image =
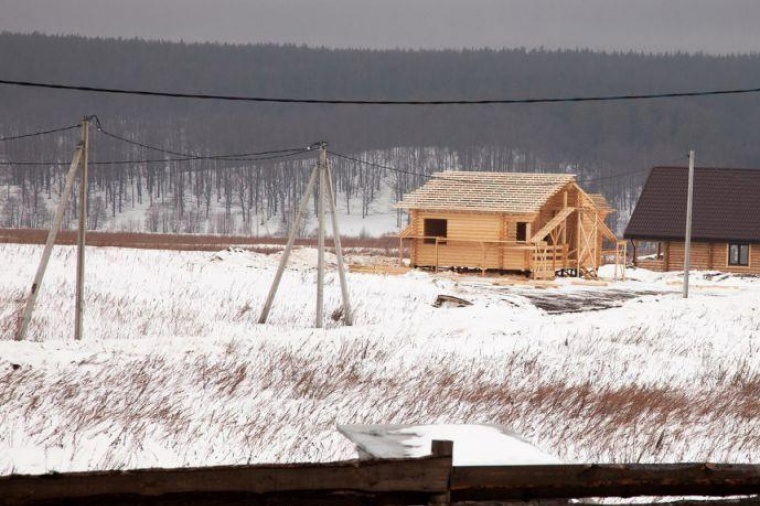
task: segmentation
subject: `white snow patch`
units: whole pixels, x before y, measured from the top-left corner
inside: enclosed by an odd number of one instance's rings
[[[430,455],[431,441],[436,440],[446,440],[453,441],[453,465],[460,466],[538,465],[562,463],[559,459],[514,436],[509,435],[496,428],[482,425],[420,425],[399,430],[391,433],[410,435],[402,443],[408,447],[406,457],[419,457]]]

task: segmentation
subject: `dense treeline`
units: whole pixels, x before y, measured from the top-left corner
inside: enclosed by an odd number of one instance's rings
[[[759,128],[758,95],[729,96],[607,103],[420,107],[257,104],[95,94],[2,86],[0,90],[0,134],[5,136],[74,123],[84,115],[97,114],[108,131],[142,142],[193,154],[246,153],[306,145],[326,139],[333,150],[414,172],[427,172],[448,167],[469,169],[569,171],[591,180],[583,186],[604,192],[625,217],[633,204],[648,167],[656,164],[685,163],[686,150],[696,148],[701,165],[760,166],[760,145],[753,140]],[[110,87],[257,96],[350,99],[461,99],[599,95],[755,87],[760,84],[760,55],[713,56],[680,54],[655,55],[582,51],[504,50],[418,51],[337,50],[291,46],[192,44],[0,33],[0,73],[4,79],[33,80]],[[304,188],[313,158],[252,162],[208,160],[93,167],[93,197],[88,206],[92,225],[98,227],[137,208],[143,213],[118,222],[131,228],[161,231],[260,233],[259,222],[276,215],[288,220]],[[14,161],[64,160],[70,156],[78,134],[74,132],[0,144],[0,180],[0,226],[43,226],[49,218],[50,198],[59,194],[65,167],[14,165]],[[334,173],[341,196],[365,214],[384,181],[390,181],[397,196],[419,185],[425,179],[335,159]],[[157,158],[166,156],[93,134],[92,161]]]

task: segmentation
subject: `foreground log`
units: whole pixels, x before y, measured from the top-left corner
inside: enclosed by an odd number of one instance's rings
[[[127,471],[55,474],[39,476],[12,476],[0,478],[0,505],[56,505],[71,504],[84,505],[107,504],[157,505],[266,504],[427,504],[431,499],[447,493],[452,460],[450,456],[434,456],[418,459],[371,461],[356,461],[322,464],[267,465],[176,469],[155,469]]]
[[[638,464],[620,465],[608,464],[604,465],[567,465],[492,467],[455,467],[452,472],[451,495],[453,500],[518,500],[597,497],[673,496],[688,496],[695,495],[720,497],[756,494],[760,493],[760,466],[719,464]]]

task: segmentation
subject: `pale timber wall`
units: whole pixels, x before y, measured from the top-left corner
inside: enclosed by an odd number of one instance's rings
[[[531,269],[532,254],[533,248],[525,246],[525,249],[518,249],[521,247],[517,242],[517,223],[527,223],[526,239],[530,239],[535,230],[535,221],[536,213],[504,213],[504,218],[505,240],[509,242],[509,248],[504,248],[501,263],[501,269],[506,270],[527,270]]]
[[[528,223],[527,237],[531,234],[536,213],[521,213],[517,214],[411,210],[413,233],[417,236],[424,236],[424,219],[447,219],[447,243],[439,243],[436,251],[436,244],[425,244],[423,239],[413,239],[411,258],[414,266],[446,266],[511,270],[529,270],[530,266],[532,249],[516,244],[517,222]],[[507,243],[488,244],[487,241],[507,241]],[[478,241],[487,242],[482,245]]]
[[[750,244],[749,259],[749,266],[728,265],[728,243],[714,243],[692,242],[691,251],[690,268],[698,270],[714,270],[722,272],[753,274],[760,275],[760,244]],[[669,242],[664,244],[667,262],[664,270],[683,270],[684,252],[685,246],[683,242]]]
[[[415,240],[416,246],[415,264],[425,266],[456,266],[477,268],[482,267],[493,269],[501,268],[501,249],[494,246],[485,247],[485,262],[483,247],[477,243],[456,242],[457,240],[480,241],[497,241],[502,240],[502,215],[497,213],[477,213],[430,211],[420,211],[415,212],[416,216],[414,234],[420,236],[424,235],[424,220],[429,219],[447,219],[447,242],[438,245],[425,243],[422,239]]]
[[[409,210],[412,235],[421,237],[425,235],[424,219],[447,219],[447,243],[425,244],[424,239],[413,239],[410,254],[411,265],[416,266],[463,267],[508,270],[532,270],[533,246],[517,243],[517,223],[522,222],[527,223],[526,239],[530,239],[532,235],[554,217],[564,206],[566,192],[568,207],[593,207],[593,201],[580,191],[574,183],[569,183],[546,201],[538,212],[518,213],[502,213],[490,212]],[[578,213],[572,213],[567,220],[567,236],[568,252],[578,248]],[[601,265],[602,237],[599,233],[596,238],[597,265]],[[593,214],[583,217],[583,225],[588,231],[593,228],[595,219]],[[488,241],[502,241],[499,245]]]

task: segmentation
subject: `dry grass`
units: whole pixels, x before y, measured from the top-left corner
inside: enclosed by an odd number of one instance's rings
[[[216,251],[231,247],[240,247],[256,252],[269,253],[280,250],[285,245],[287,238],[268,236],[259,237],[189,234],[165,234],[110,232],[101,232],[89,231],[86,236],[87,246],[98,246],[185,251]],[[345,237],[340,240],[347,252],[358,254],[378,254],[391,255],[398,251],[398,239],[394,236],[383,236],[378,238],[364,237]],[[0,243],[31,244],[44,244],[48,234],[48,230],[30,229],[0,229]],[[75,231],[64,230],[57,233],[56,244],[63,245],[77,245],[77,236]],[[317,242],[316,238],[298,238],[295,243],[300,246],[315,246]]]
[[[685,460],[752,460],[760,445],[760,436],[752,424],[752,416],[760,410],[760,377],[745,378],[713,385],[695,385],[694,393],[636,385],[613,387],[586,382],[574,384],[545,380],[536,361],[517,353],[501,358],[504,368],[496,372],[489,362],[463,362],[441,355],[403,370],[388,366],[389,351],[373,343],[353,341],[317,351],[308,348],[270,347],[230,340],[219,353],[189,353],[177,364],[176,359],[156,354],[109,365],[82,362],[57,370],[37,371],[27,367],[2,370],[0,403],[17,411],[28,421],[27,429],[40,444],[78,448],[82,438],[104,437],[114,444],[102,451],[101,462],[114,467],[132,467],[144,441],[157,441],[192,464],[194,452],[213,455],[208,460],[219,463],[349,458],[352,450],[333,438],[334,426],[341,423],[496,423],[507,425],[565,459],[622,462],[661,462]],[[693,440],[708,441],[713,438],[715,445],[695,447]],[[214,454],[214,448],[229,448],[226,454]],[[54,406],[55,422],[45,415]]]

